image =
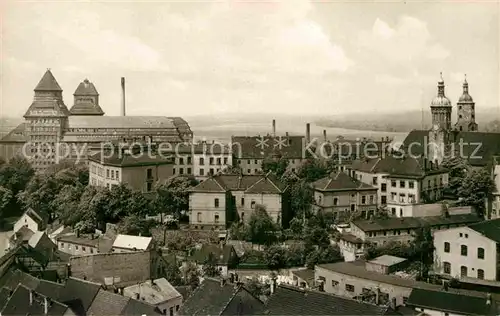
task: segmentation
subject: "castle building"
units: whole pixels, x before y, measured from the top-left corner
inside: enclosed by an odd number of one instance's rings
[[[124,78],[122,78],[122,116],[106,116],[99,103],[99,94],[94,84],[87,79],[80,83],[74,93],[74,104],[69,111],[63,100],[62,90],[49,68],[34,89],[35,94],[31,105],[24,116],[25,122],[15,128],[0,140],[0,155],[7,159],[17,155],[22,155],[28,158],[32,162],[35,169],[42,170],[53,164],[66,159],[78,162],[86,162],[89,155],[100,152],[104,143],[111,142],[129,142],[142,141],[178,143],[192,141],[193,134],[187,122],[179,117],[147,116],[125,116],[125,91]]]
[[[469,88],[468,83],[465,79],[463,86],[463,93],[457,104],[458,112],[458,119],[455,125],[452,125],[451,119],[452,113],[452,103],[445,95],[445,84],[442,76],[438,83],[438,95],[431,101],[432,127],[430,130],[414,130],[409,133],[405,139],[401,148],[409,155],[416,157],[425,157],[432,162],[439,164],[447,157],[451,155],[458,155],[468,160],[471,166],[477,168],[483,168],[491,162],[494,156],[500,154],[500,133],[478,132],[478,125],[475,121],[475,104],[472,98],[469,94]]]

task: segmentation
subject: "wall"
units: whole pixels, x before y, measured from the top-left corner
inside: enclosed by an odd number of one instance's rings
[[[410,296],[412,288],[399,286],[388,284],[366,279],[363,279],[335,272],[316,266],[315,269],[315,280],[317,280],[321,277],[325,278],[324,289],[325,292],[347,297],[353,297],[362,294],[364,288],[375,291],[378,287],[381,292],[389,294],[389,303],[395,297],[397,305],[403,305],[403,302]],[[354,286],[354,292],[346,291],[346,285],[348,284]],[[334,283],[338,281],[338,284]]]
[[[149,252],[128,252],[126,253],[113,253],[79,256],[70,258],[71,274],[74,277],[83,279],[84,275],[90,281],[100,283],[104,283],[115,278],[115,283],[130,283],[127,285],[143,282],[152,278],[151,266],[153,253]]]
[[[193,192],[189,197],[190,221],[190,225],[195,226],[209,226],[213,227],[216,226],[224,230],[226,223],[226,203],[228,203],[225,192],[217,193],[209,193]],[[219,199],[219,205],[215,208],[215,199]],[[215,216],[218,215],[218,222],[215,221]]]
[[[328,212],[332,212],[336,218],[349,213],[354,208],[353,212],[364,212],[366,217],[370,212],[374,212],[377,208],[378,198],[376,189],[371,190],[364,190],[360,191],[356,190],[346,191],[334,191],[324,192],[316,190],[314,193],[314,199],[318,210],[321,209]],[[363,204],[363,196],[365,200]]]
[[[31,218],[28,214],[23,214],[19,220],[14,224],[14,229],[13,227],[14,233],[18,231],[24,226],[28,227],[28,228],[34,232],[37,232],[38,230],[38,223]]]
[[[444,273],[443,262],[449,262],[451,265],[451,271],[450,275],[453,277],[460,277],[460,266],[467,266],[467,272],[469,277],[476,278],[478,269],[484,269],[484,279],[489,280],[497,280],[497,256],[496,243],[467,227],[460,227],[434,232],[434,244],[435,248],[434,261],[435,271],[439,273]],[[477,257],[477,251],[478,247],[484,248],[485,255],[483,260]],[[461,256],[461,245],[465,245],[468,247],[467,256]],[[450,253],[444,252],[444,242],[450,242]]]
[[[163,303],[159,304],[156,305],[161,312],[165,311],[164,312],[164,315],[170,316],[171,315],[178,315],[178,311],[182,305],[183,300],[182,296],[177,297],[179,298],[175,298]]]
[[[350,170],[348,173],[354,178],[362,182],[373,186],[377,188],[377,200],[379,204],[382,204],[383,200],[382,196],[386,197],[386,201],[388,202],[390,198],[388,191],[390,184],[386,178],[387,174],[383,173],[373,173],[363,172],[356,170]],[[386,184],[386,191],[382,193],[382,184]],[[376,183],[372,180],[376,177]]]
[[[210,154],[211,148],[212,150],[211,144],[207,144],[207,149],[210,153],[202,154],[197,153],[193,155],[193,168],[195,177],[200,178],[206,178],[210,173],[210,169],[213,169],[214,174],[222,170],[228,166],[232,166],[232,153],[216,154]],[[219,145],[214,145],[213,149],[215,153],[215,151],[221,148]],[[213,164],[210,164],[210,160],[211,156],[213,159]],[[203,158],[203,165],[200,160],[200,159]],[[220,159],[220,163],[216,163],[219,161],[216,159]]]
[[[57,241],[57,246],[60,251],[73,255],[97,254],[98,252],[98,248],[96,247],[91,246],[72,243],[65,241]]]
[[[268,214],[273,220],[276,223],[281,224],[282,214],[282,198],[280,194],[244,194],[245,204],[244,208],[245,212],[244,218],[248,220],[253,212],[252,202],[255,202],[255,205],[258,204],[264,205]],[[240,219],[241,217],[241,213],[239,213]]]
[[[342,254],[344,258],[344,261],[348,262],[350,261],[354,261],[359,258],[364,254],[364,249],[363,244],[355,244],[342,239],[338,242],[338,245]]]
[[[122,168],[122,183],[126,183],[130,185],[130,187],[136,190],[144,192],[151,192],[147,189],[154,190],[154,186],[156,182],[165,180],[169,178],[173,175],[173,164],[161,164],[163,165],[150,166],[146,166],[128,167]],[[147,183],[147,169],[152,169],[152,178],[150,182],[151,184],[148,189]]]

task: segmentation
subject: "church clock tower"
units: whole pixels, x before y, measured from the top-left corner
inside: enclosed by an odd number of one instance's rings
[[[455,126],[458,131],[478,131],[478,126],[475,120],[475,104],[472,98],[469,94],[469,87],[467,81],[465,77],[463,85],[463,93],[459,100],[457,104],[457,113],[458,117]]]
[[[436,163],[440,164],[444,159],[450,139],[452,106],[451,102],[445,95],[445,85],[442,76],[438,82],[438,92],[436,97],[431,102],[432,123],[432,127],[429,133],[429,141],[427,145],[428,153],[428,159]]]

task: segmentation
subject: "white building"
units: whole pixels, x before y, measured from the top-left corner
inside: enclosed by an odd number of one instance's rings
[[[460,279],[467,280],[468,278],[498,281],[500,276],[497,270],[498,264],[500,258],[499,254],[500,250],[500,219],[496,219],[460,227],[437,231],[434,232],[434,245],[435,249],[434,268],[435,272],[443,275]]]
[[[152,237],[146,237],[129,235],[119,234],[114,241],[112,247],[112,252],[127,252],[144,251],[152,249]]]
[[[177,315],[179,310],[182,305],[183,297],[164,277],[159,279],[151,280],[123,288],[123,295],[140,301],[143,301],[158,308],[164,315],[172,316]]]
[[[15,222],[13,232],[15,233],[21,229],[22,227],[26,227],[30,229],[30,230],[34,232],[43,231],[46,229],[48,221],[48,217],[43,214],[35,212],[33,209],[30,208]]]
[[[174,173],[176,175],[193,175],[199,179],[206,179],[210,175],[214,175],[232,166],[233,165],[232,150],[226,145],[219,143],[212,142],[212,143],[203,142],[195,144],[179,144],[174,149],[175,160]]]

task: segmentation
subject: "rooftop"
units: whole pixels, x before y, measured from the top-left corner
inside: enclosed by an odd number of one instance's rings
[[[208,257],[211,252],[213,254],[217,264],[222,265],[229,265],[231,257],[231,253],[234,251],[234,247],[231,245],[224,245],[222,246],[218,244],[203,244],[201,248],[194,251],[190,259],[191,260],[198,263],[203,263]]]
[[[57,81],[53,75],[50,69],[47,69],[46,71],[37,85],[34,90],[37,91],[62,91],[62,90]]]
[[[367,262],[371,263],[376,264],[384,266],[390,266],[398,264],[407,260],[407,259],[389,255],[383,255]]]
[[[315,181],[312,185],[315,190],[322,191],[338,191],[361,190],[377,190],[377,188],[352,178],[344,172],[338,172],[326,177]]]
[[[126,287],[124,290],[124,295],[134,298],[136,294],[139,298],[150,304],[155,305],[166,302],[173,299],[178,298],[183,296],[164,278],[160,278],[153,281],[149,280],[145,282],[130,286]]]
[[[152,237],[145,237],[129,235],[119,234],[118,233],[112,247],[115,248],[127,249],[134,250],[147,250],[150,246],[152,241]]]
[[[434,165],[425,159],[407,156],[399,157],[390,155],[383,158],[378,158],[368,159],[368,158],[357,160],[352,163],[352,169],[356,171],[371,173],[383,173],[388,174],[391,176],[397,176],[413,178],[421,178],[428,174],[448,172],[448,171],[440,166]]]
[[[418,218],[414,217],[410,217],[379,219],[373,219],[369,220],[359,219],[351,222],[365,232],[405,229],[414,229],[427,226],[432,227],[460,224],[469,224],[478,222],[481,219],[475,214],[459,214],[457,215],[449,215],[448,217],[440,216],[431,216]]]
[[[190,190],[193,192],[216,192],[237,191],[244,191],[247,193],[263,193],[278,194],[282,193],[286,190],[286,186],[275,176],[271,173],[264,175],[216,175],[205,180]]]
[[[298,289],[298,288],[281,285],[276,287],[276,292],[270,296],[265,308],[265,314],[274,315],[385,315],[388,310],[388,307],[379,306],[347,298],[321,292]]]
[[[468,226],[469,228],[474,230],[484,236],[498,243],[500,243],[500,219],[492,219],[494,220],[489,220],[478,223],[473,224]]]
[[[96,153],[90,157],[89,155],[89,160],[95,162],[99,164],[120,167],[134,167],[141,166],[158,165],[173,164],[173,159],[170,155],[156,154],[158,153],[133,155],[125,153],[114,152],[113,154],[108,154],[104,155],[101,153]]]
[[[303,151],[305,136],[299,136],[275,137],[268,135],[264,136],[253,136],[249,137],[243,136],[234,136],[230,139],[233,146],[233,152],[237,159],[261,159],[269,157],[275,153],[279,153],[283,157],[291,159],[303,159]],[[278,148],[277,144],[281,140],[285,145]],[[258,145],[261,141],[264,145],[259,147]]]

